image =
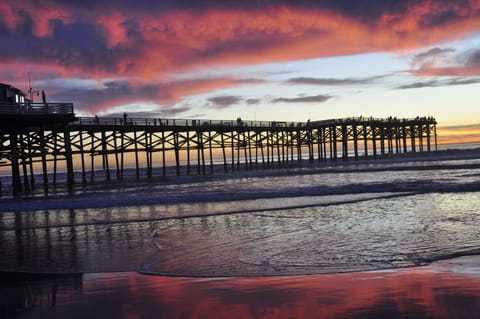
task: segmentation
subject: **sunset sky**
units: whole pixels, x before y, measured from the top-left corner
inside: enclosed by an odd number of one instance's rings
[[[74,102],[76,113],[81,116],[114,115],[126,112],[133,117],[164,117],[214,119],[278,120],[307,121],[354,116],[397,117],[435,116],[446,132],[464,132],[475,140],[480,140],[480,109],[478,105],[480,85],[480,1],[405,1],[391,0],[263,1],[113,0],[1,0],[0,5],[0,34],[1,38],[0,81],[27,91],[29,71],[34,91],[46,90],[48,101]]]

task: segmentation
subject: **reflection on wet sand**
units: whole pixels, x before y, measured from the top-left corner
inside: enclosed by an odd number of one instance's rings
[[[90,317],[117,318],[331,318],[475,318],[480,316],[480,277],[477,269],[473,274],[461,274],[449,271],[444,267],[440,272],[433,265],[419,268],[391,271],[355,273],[331,275],[284,277],[214,278],[194,278],[147,276],[131,272],[123,273],[107,273],[52,277],[26,278],[20,275],[14,276],[1,289],[1,315],[8,318],[23,313],[25,318],[81,318]],[[457,259],[456,265],[463,265],[464,258]],[[473,262],[478,265],[478,258]]]
[[[170,275],[219,277],[226,276],[297,275],[360,271],[408,267],[424,265],[433,260],[480,253],[478,231],[480,215],[474,204],[480,200],[480,192],[446,194],[423,194],[389,198],[376,198],[360,202],[333,205],[246,212],[233,214],[161,219],[163,206],[151,205],[110,209],[35,211],[0,214],[0,270],[48,273],[68,273],[130,271],[140,270],[144,273]]]
[[[92,222],[83,224],[78,215],[79,211],[71,210],[50,211],[7,214],[7,213],[0,214],[0,248],[0,270],[46,273],[70,273],[137,270],[144,261],[145,257],[155,249],[151,242],[152,224],[148,222],[142,223],[108,223],[110,213],[98,214],[102,219],[101,223]]]
[[[81,293],[83,281],[82,275],[43,275],[12,273],[0,273],[0,281],[2,284],[0,287],[0,318],[11,318],[29,314],[35,309],[47,309],[49,312],[57,306],[57,297],[67,292],[72,293]]]

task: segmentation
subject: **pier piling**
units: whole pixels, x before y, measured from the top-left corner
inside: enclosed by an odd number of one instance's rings
[[[70,123],[29,125],[0,130],[3,140],[0,150],[0,166],[8,167],[11,174],[11,192],[16,195],[32,190],[36,183],[35,172],[42,175],[41,182],[45,193],[58,182],[61,172],[68,187],[73,188],[75,181],[75,171],[79,170],[82,184],[87,184],[87,162],[90,155],[90,183],[95,181],[97,166],[101,163],[105,180],[111,180],[111,169],[115,169],[115,180],[123,180],[126,167],[134,164],[135,178],[174,175],[189,174],[205,175],[214,173],[216,157],[224,172],[286,166],[306,159],[310,163],[316,162],[335,161],[341,156],[341,161],[375,158],[397,153],[431,151],[437,149],[436,120],[431,117],[418,117],[414,119],[382,119],[361,117],[320,121],[298,122],[222,121],[137,119],[131,118],[127,123],[120,119],[102,118],[81,118]],[[196,157],[196,171],[191,169],[192,157]],[[169,165],[173,167],[173,171],[168,170]]]

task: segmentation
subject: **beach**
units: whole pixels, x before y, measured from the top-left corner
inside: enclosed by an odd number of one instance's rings
[[[263,277],[195,278],[140,275],[136,272],[98,273],[79,275],[35,276],[20,275],[4,277],[1,289],[0,313],[2,317],[41,318],[194,318],[477,318],[480,314],[480,259],[476,257],[462,257],[452,260],[436,262],[428,266],[390,271],[380,271],[310,276]]]
[[[480,221],[480,151],[475,148],[392,156],[379,160],[326,163],[208,176],[193,176],[126,183],[100,183],[79,187],[70,193],[59,189],[48,197],[0,198],[0,269],[2,273],[2,316],[32,318],[97,317],[138,318],[387,318],[472,318],[480,315],[480,259],[480,235],[477,228]]]

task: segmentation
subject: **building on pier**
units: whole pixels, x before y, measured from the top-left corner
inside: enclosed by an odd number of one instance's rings
[[[33,161],[46,161],[52,151],[46,144],[49,143],[48,138],[44,134],[51,131],[56,128],[63,127],[67,124],[73,122],[77,119],[74,114],[73,103],[57,103],[47,102],[45,92],[42,91],[42,103],[34,103],[33,99],[29,99],[25,93],[19,89],[7,84],[0,83],[0,168],[7,165],[11,167],[11,176],[13,193],[16,194],[22,191],[30,191],[31,187],[35,184],[34,180]],[[31,139],[33,138],[32,131],[38,134],[37,144],[33,144]],[[23,169],[24,180],[22,187],[21,175],[21,166]],[[0,179],[0,193],[2,184]],[[26,171],[29,165],[30,171]],[[30,181],[26,176],[30,175]],[[45,186],[47,184],[44,179]]]
[[[76,120],[73,107],[73,103],[57,103],[47,102],[44,91],[42,91],[43,102],[39,103],[35,103],[27,97],[26,93],[17,88],[7,84],[0,83],[0,126],[4,128],[8,127],[13,128],[32,127],[36,126],[62,124],[72,122]]]
[[[0,103],[2,103],[2,106],[6,104],[23,104],[31,101],[26,98],[26,93],[16,88],[11,86],[11,85],[0,83]]]

